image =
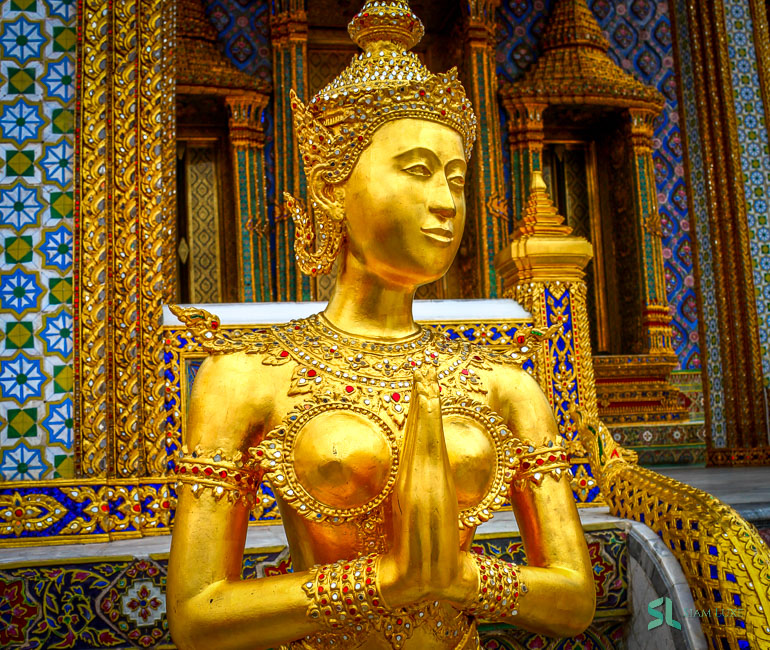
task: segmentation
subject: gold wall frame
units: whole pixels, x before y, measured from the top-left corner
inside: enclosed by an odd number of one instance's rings
[[[129,478],[163,474],[165,465],[163,429],[156,406],[163,401],[161,322],[163,303],[173,301],[173,285],[164,279],[174,277],[174,260],[175,180],[174,45],[176,29],[174,0],[84,0],[77,19],[81,40],[78,54],[75,203],[75,255],[74,272],[76,473],[81,478]]]

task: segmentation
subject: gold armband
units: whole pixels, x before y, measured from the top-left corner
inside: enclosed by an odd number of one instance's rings
[[[253,507],[255,500],[255,493],[260,480],[260,470],[254,468],[255,463],[241,452],[237,452],[230,458],[220,449],[208,452],[198,448],[191,452],[184,446],[177,456],[174,470],[177,478],[177,488],[187,484],[197,498],[207,491],[218,500],[225,497],[232,502],[242,501],[249,508]]]
[[[479,575],[479,591],[477,599],[466,611],[475,617],[485,620],[501,619],[518,614],[518,602],[520,593],[526,593],[526,587],[518,578],[517,565],[482,555],[474,554],[473,558],[477,564]]]
[[[512,484],[515,489],[520,490],[532,484],[541,486],[546,477],[550,476],[557,481],[563,476],[569,476],[570,468],[569,458],[565,447],[565,443],[563,439],[560,446],[551,441],[536,447],[531,445],[522,444],[514,449],[515,458],[514,462],[515,474]]]

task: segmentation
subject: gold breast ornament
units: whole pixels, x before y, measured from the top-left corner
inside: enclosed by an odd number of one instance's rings
[[[453,342],[424,328],[405,340],[384,342],[355,338],[330,326],[320,314],[273,329],[264,364],[295,362],[288,394],[303,397],[275,428],[268,432],[258,446],[249,449],[249,455],[258,461],[266,478],[288,506],[310,521],[341,524],[360,519],[375,511],[390,495],[398,473],[400,446],[411,397],[413,368],[432,363],[437,369],[444,421],[459,421],[485,434],[494,452],[494,470],[478,503],[465,504],[459,513],[459,525],[470,529],[489,519],[506,504],[508,486],[529,480],[539,484],[548,473],[557,478],[568,470],[566,449],[544,443],[543,449],[524,444],[505,424],[502,418],[482,401],[488,390],[481,374],[503,359],[496,353],[479,349],[466,342]],[[347,454],[358,454],[357,443],[368,428],[365,453],[377,458],[376,450],[387,450],[388,462],[375,468],[367,483],[377,488],[371,497],[362,501],[348,491],[338,496],[328,492],[321,498],[309,479],[318,475],[314,470],[329,457],[323,453],[325,439],[334,437],[335,422],[362,433],[358,440],[347,438],[347,449],[334,449],[335,461],[342,461]],[[305,444],[310,434],[314,443]]]

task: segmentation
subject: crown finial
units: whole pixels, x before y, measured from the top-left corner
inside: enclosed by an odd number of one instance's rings
[[[404,0],[367,0],[361,10],[351,21],[348,26],[348,31],[352,40],[364,51],[369,51],[378,44],[385,47],[389,42],[407,51],[419,42],[424,34],[424,26],[418,17],[412,12],[408,2]]]
[[[560,215],[549,195],[546,183],[541,170],[533,169],[531,173],[530,192],[522,221],[514,234],[515,237],[539,235],[546,236],[567,236],[572,232],[572,228],[564,224],[564,217]]]

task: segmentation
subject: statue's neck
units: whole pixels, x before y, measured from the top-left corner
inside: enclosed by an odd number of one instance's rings
[[[377,338],[401,338],[412,335],[419,330],[413,319],[412,307],[416,286],[403,286],[386,280],[367,269],[364,264],[348,253],[340,266],[331,299],[324,312],[326,319],[335,327],[358,337]]]

